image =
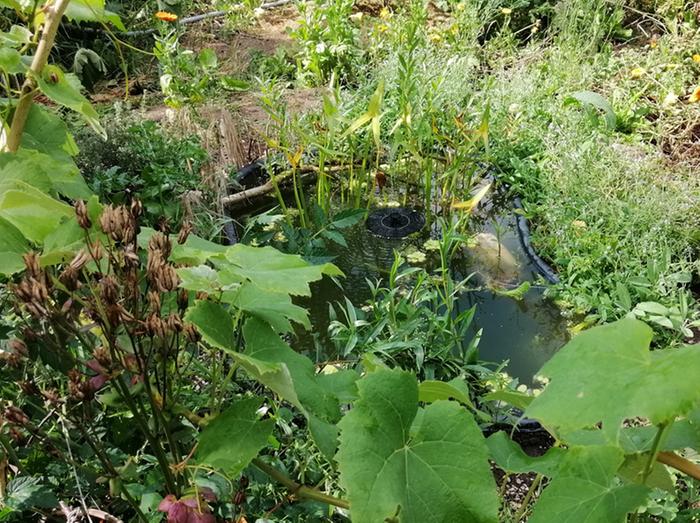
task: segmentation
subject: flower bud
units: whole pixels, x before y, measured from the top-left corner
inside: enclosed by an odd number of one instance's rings
[[[86,230],[90,229],[92,225],[85,202],[83,200],[79,200],[75,202],[74,207],[78,223],[80,227]]]

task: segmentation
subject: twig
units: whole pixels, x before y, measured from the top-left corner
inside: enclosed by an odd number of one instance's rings
[[[264,462],[260,458],[255,458],[252,463],[270,477],[287,488],[293,495],[325,503],[341,508],[346,509],[350,508],[349,502],[320,492],[310,487],[301,485],[273,467]]]
[[[659,452],[656,458],[658,462],[662,463],[698,480],[700,480],[700,466],[693,463],[672,452]]]
[[[14,113],[11,126],[8,135],[6,147],[7,151],[14,153],[18,150],[32,103],[34,92],[36,88],[36,78],[40,76],[47,63],[62,17],[69,4],[70,0],[58,0],[55,4],[45,9],[46,13],[43,32],[38,44],[36,52],[21,90],[21,94]]]

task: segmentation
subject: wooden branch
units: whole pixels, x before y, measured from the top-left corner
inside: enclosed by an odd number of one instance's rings
[[[275,183],[279,186],[287,182],[292,178],[292,171],[286,171],[283,173],[275,176],[275,182],[268,180],[265,184],[230,195],[226,196],[221,199],[222,206],[227,207],[231,207],[245,203],[253,199],[262,197],[275,191]],[[300,175],[300,181],[307,182],[321,172],[317,166],[305,166],[297,169],[296,174]],[[323,172],[329,174],[349,169],[349,167],[337,165],[339,166],[330,166],[323,169]]]
[[[42,36],[39,41],[36,52],[21,90],[20,98],[14,113],[6,144],[6,150],[10,152],[16,152],[20,145],[25,126],[33,100],[34,91],[36,87],[36,78],[40,76],[48,61],[49,55],[54,44],[57,31],[64,13],[71,0],[58,0],[55,4],[45,8],[45,19]]]
[[[700,466],[693,463],[672,452],[659,452],[657,456],[657,461],[661,463],[669,466],[695,479],[700,480]]]

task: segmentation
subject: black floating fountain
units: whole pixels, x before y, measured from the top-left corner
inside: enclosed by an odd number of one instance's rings
[[[375,210],[370,213],[366,221],[366,225],[368,230],[377,236],[390,239],[398,239],[406,237],[411,234],[419,231],[425,226],[425,218],[423,214],[415,209],[399,207],[397,208],[384,208]]]

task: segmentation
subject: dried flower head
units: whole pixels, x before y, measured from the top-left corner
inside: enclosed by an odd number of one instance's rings
[[[124,243],[130,243],[136,238],[136,223],[130,211],[124,206],[115,207],[109,204],[104,210],[100,218],[100,224],[103,231],[106,234],[114,241]]]
[[[86,230],[91,229],[92,223],[89,217],[87,206],[83,200],[76,200],[74,207],[78,223],[80,227]]]
[[[186,242],[193,229],[192,225],[186,221],[182,225],[177,238],[178,244],[182,245]]]

